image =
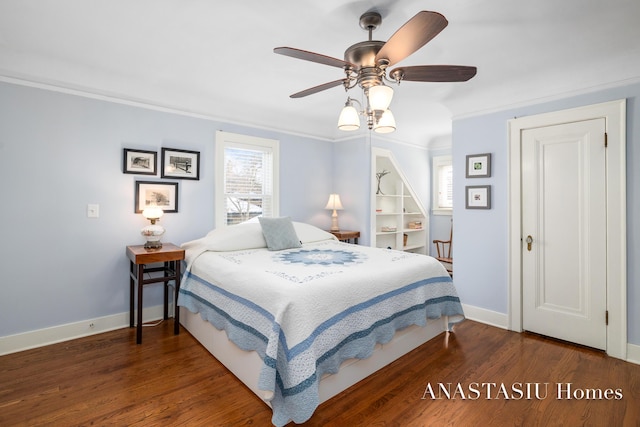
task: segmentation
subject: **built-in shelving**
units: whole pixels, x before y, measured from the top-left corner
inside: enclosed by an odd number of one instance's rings
[[[374,172],[372,178],[372,215],[371,246],[409,251],[423,254],[427,254],[428,228],[426,212],[400,170],[390,151],[372,147],[372,163]],[[385,173],[378,183],[377,174]]]

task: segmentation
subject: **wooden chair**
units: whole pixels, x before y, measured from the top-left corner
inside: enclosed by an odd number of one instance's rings
[[[453,260],[451,255],[452,247],[452,228],[451,226],[449,240],[433,240],[433,242],[436,247],[437,254],[436,259],[441,262],[448,272],[451,277],[453,277]]]

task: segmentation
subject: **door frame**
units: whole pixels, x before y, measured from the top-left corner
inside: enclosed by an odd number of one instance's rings
[[[522,266],[521,157],[521,143],[522,131],[533,128],[555,125],[604,117],[609,146],[606,153],[607,241],[607,309],[609,313],[607,331],[607,352],[610,356],[626,360],[627,350],[627,279],[626,222],[626,99],[621,99],[604,103],[513,119],[508,121],[509,138],[508,151],[509,162],[508,167],[508,274],[509,280],[508,299],[509,303],[508,316],[508,328],[522,333]]]

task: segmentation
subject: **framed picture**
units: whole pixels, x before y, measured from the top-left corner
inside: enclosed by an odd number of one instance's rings
[[[146,175],[157,175],[157,151],[149,151],[129,149],[125,148],[123,156],[123,173]]]
[[[178,183],[138,181],[135,182],[135,213],[141,213],[146,207],[153,206],[161,207],[165,213],[174,213],[178,212]]]
[[[181,179],[186,179],[199,180],[199,161],[200,153],[195,151],[191,151],[166,148],[162,148],[162,166],[161,177],[165,178],[165,177]]]
[[[484,153],[486,154],[466,155],[466,178],[485,177],[491,177],[491,153]]]
[[[487,185],[480,186],[466,186],[466,201],[465,205],[466,209],[491,209],[491,186]]]

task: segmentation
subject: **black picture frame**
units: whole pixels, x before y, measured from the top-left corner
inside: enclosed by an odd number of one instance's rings
[[[150,175],[157,175],[157,151],[137,150],[138,149],[123,148],[123,173],[127,174]]]
[[[161,173],[161,178],[187,179],[190,180],[199,180],[200,176],[200,152],[196,151],[185,150],[169,148],[162,148]]]
[[[491,153],[484,153],[480,154],[468,155],[466,157],[466,178],[472,178],[491,177]]]
[[[465,186],[465,209],[491,209],[491,185],[481,185],[477,186]]]
[[[178,213],[179,192],[178,183],[174,182],[144,181],[135,181],[134,213],[141,213],[146,207],[155,206],[162,208],[165,213]]]

